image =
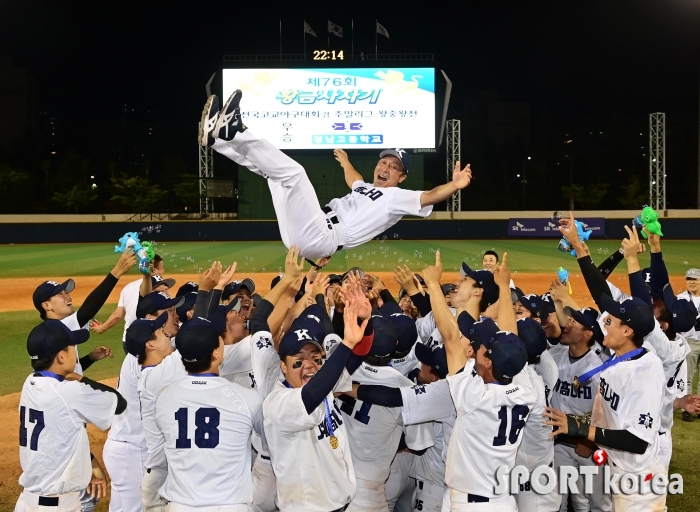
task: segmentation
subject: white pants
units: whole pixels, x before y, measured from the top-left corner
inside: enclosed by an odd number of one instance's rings
[[[519,511],[546,512],[558,512],[561,506],[562,498],[558,491],[558,486],[551,492],[547,494],[538,494],[530,487],[529,482],[520,485],[519,492],[514,495],[517,505]],[[546,475],[540,475],[539,483],[545,486],[548,482]],[[534,471],[534,467],[531,469]]]
[[[697,392],[697,387],[694,388],[693,383],[694,376],[700,360],[700,341],[693,338],[686,338],[691,351],[686,355],[687,369],[687,373],[686,384],[687,394],[696,394]],[[695,393],[693,391],[695,388]]]
[[[356,495],[350,503],[346,512],[388,512],[388,507],[385,490],[385,483],[381,482],[369,481],[356,478]]]
[[[432,482],[417,480],[417,484],[414,490],[413,497],[413,512],[441,512],[443,504],[443,498],[445,487],[444,485],[437,486]]]
[[[627,495],[623,493],[613,495],[614,509],[615,512],[664,512],[666,503],[666,494],[658,495],[651,492],[651,481],[642,482],[642,487],[638,493]],[[657,458],[651,466],[643,471],[641,471],[636,475],[646,475],[650,473],[654,475],[661,474],[668,474],[659,458]],[[610,466],[611,474],[623,473],[613,466]]]
[[[388,506],[390,511],[393,512],[400,498],[407,492],[409,501],[414,491],[410,483],[415,485],[415,481],[411,482],[410,474],[411,468],[415,455],[407,451],[396,454],[390,468],[390,474],[385,485],[385,489]]]
[[[658,456],[659,459],[664,466],[667,473],[668,471],[672,455],[672,441],[671,432],[667,430],[663,435],[659,434],[659,442],[660,448]]]
[[[244,133],[238,133],[232,141],[217,140],[212,146],[214,150],[255,173],[266,178],[270,189],[282,240],[287,248],[296,245],[301,251],[302,256],[309,258],[317,258],[331,255],[337,250],[338,246],[346,244],[345,232],[343,224],[331,224],[326,215],[321,209],[315,190],[302,166],[264,139],[258,139],[247,129]]]
[[[276,480],[270,460],[263,459],[261,454],[258,454],[253,466],[252,473],[253,489],[254,493],[253,498],[253,502],[249,508],[251,512],[274,512],[278,510],[275,505],[276,491]]]
[[[167,469],[159,468],[152,468],[150,473],[146,472],[143,478],[141,488],[141,494],[144,512],[166,512],[168,503],[165,499],[160,496],[159,491],[165,482],[167,478],[168,473]]]
[[[227,505],[215,506],[193,507],[186,505],[170,502],[167,508],[168,512],[249,512],[249,507],[245,504]]]
[[[81,512],[80,492],[73,492],[58,496],[58,506],[38,506],[40,495],[32,493],[26,490],[23,490],[14,508],[14,512]]]
[[[451,509],[452,512],[519,512],[514,498],[510,495],[496,500],[483,503],[468,503],[468,494],[451,489],[450,491]]]
[[[584,482],[584,477],[580,476],[576,483],[579,494],[571,494],[571,500],[575,512],[612,512],[612,500],[610,494],[604,494],[604,484],[603,471],[599,471],[598,475],[593,475],[593,493],[590,495],[583,494]],[[554,444],[554,468],[555,474],[559,474],[559,467],[566,466],[578,467],[585,466],[592,466],[596,465],[592,458],[583,458],[575,453],[575,448],[561,444]],[[567,496],[566,494],[561,497],[561,512],[567,512]]]
[[[108,438],[103,449],[103,458],[105,467],[111,480],[111,490],[109,512],[143,512],[143,503],[140,490],[145,471],[145,463],[147,455],[147,450],[129,443],[116,441]]]

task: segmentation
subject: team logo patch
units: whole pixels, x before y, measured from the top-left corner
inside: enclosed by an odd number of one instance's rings
[[[678,391],[679,391],[683,392],[685,389],[685,383],[683,379],[678,379],[676,382],[677,387]]]
[[[653,419],[650,415],[649,413],[645,414],[640,414],[639,420],[638,424],[643,425],[644,425],[646,429],[652,428],[653,423]]]

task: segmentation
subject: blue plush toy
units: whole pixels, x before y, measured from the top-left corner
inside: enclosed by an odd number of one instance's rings
[[[582,222],[578,221],[574,221],[579,236],[579,240],[582,242],[587,241],[590,237],[592,230],[585,230]],[[569,253],[575,257],[577,256],[576,252],[566,240],[563,236],[559,243],[558,248],[560,251]]]
[[[155,254],[151,244],[148,241],[140,242],[137,232],[128,232],[119,239],[120,245],[115,246],[115,253],[119,253],[124,252],[130,249],[134,251],[139,261],[139,271],[143,274],[150,275],[150,263],[154,258]]]

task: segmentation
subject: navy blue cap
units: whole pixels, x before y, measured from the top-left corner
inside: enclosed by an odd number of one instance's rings
[[[313,345],[323,352],[322,342],[323,338],[319,336],[320,331],[315,324],[315,319],[298,317],[293,323],[289,331],[285,334],[280,342],[278,350],[280,359],[283,360],[288,356],[293,356],[301,352],[305,345],[309,344]]]
[[[628,298],[620,302],[616,301],[604,293],[602,299],[602,306],[610,315],[623,321],[640,337],[646,337],[655,327],[655,319],[652,308],[641,299],[634,297]]]
[[[448,284],[442,284],[441,287],[442,292],[445,296],[449,293],[456,290],[457,288],[456,284],[450,283],[446,283]]]
[[[381,306],[378,309],[381,315],[387,318],[394,314],[401,314],[403,313],[401,309],[395,301],[389,301],[391,302],[386,302]]]
[[[410,166],[411,162],[411,158],[409,154],[405,150],[401,148],[394,149],[390,149],[382,151],[379,156],[382,158],[386,156],[394,156],[400,160],[404,171],[408,173]]]
[[[313,338],[323,342],[326,335],[323,323],[323,318],[328,315],[321,306],[315,303],[307,307],[293,323],[291,327],[297,326],[313,331]]]
[[[163,284],[167,286],[169,289],[174,287],[176,282],[175,279],[170,279],[172,278],[165,279],[160,276],[154,275],[152,277],[151,275],[151,280],[152,288],[154,288],[159,285]]]
[[[467,311],[463,311],[457,316],[458,328],[462,335],[468,337],[471,328],[476,321]]]
[[[52,297],[60,293],[65,290],[67,293],[71,293],[75,286],[73,279],[69,279],[61,283],[54,281],[45,281],[36,288],[33,294],[33,303],[35,307],[40,313],[43,312],[42,303],[47,301]]]
[[[463,262],[460,270],[462,277],[469,277],[477,282],[477,285],[484,290],[483,294],[487,302],[487,307],[498,301],[499,295],[499,286],[495,283],[493,275],[489,270],[473,270],[464,262]]]
[[[410,317],[400,312],[391,314],[387,317],[394,326],[397,337],[397,343],[395,349],[395,354],[399,354],[402,356],[408,353],[417,341],[418,335],[415,321]]]
[[[542,300],[538,294],[524,294],[516,287],[515,292],[521,304],[536,317],[542,319],[546,317],[548,313]]]
[[[518,287],[510,288],[511,292],[511,296],[512,304],[514,304],[520,300],[519,296],[523,294],[522,290]]]
[[[498,332],[498,327],[492,319],[484,318],[484,319],[473,323],[473,325],[469,328],[469,332],[465,335],[469,340],[474,350],[478,350],[482,344],[486,344],[494,334]]]
[[[545,308],[548,314],[554,313],[556,310],[555,305],[550,293],[546,292],[540,297],[542,300]]]
[[[135,357],[139,357],[143,353],[146,344],[154,333],[165,325],[168,319],[168,313],[164,312],[156,320],[146,319],[138,319],[132,322],[126,331],[124,341],[127,352]]]
[[[179,297],[185,297],[184,303],[175,309],[179,319],[183,322],[187,320],[187,314],[194,306],[196,302],[197,298],[197,291],[192,291],[184,295],[178,296]]]
[[[31,360],[37,360],[50,357],[62,350],[71,345],[77,345],[85,342],[89,339],[90,333],[87,329],[80,329],[72,332],[64,323],[58,320],[49,319],[33,328],[28,337],[27,342],[27,350]]]
[[[185,301],[185,297],[170,298],[165,292],[153,292],[141,298],[140,296],[136,311],[137,318],[144,318],[148,315],[153,315],[160,311],[168,309],[172,307],[179,308]]]
[[[343,276],[339,274],[330,274],[328,275],[329,281],[329,285],[334,284],[339,284],[342,282],[342,278]]]
[[[198,317],[186,322],[180,329],[175,339],[176,347],[180,353],[184,362],[188,363],[204,361],[211,358],[212,353],[219,345],[220,325],[208,319]]]
[[[182,285],[178,290],[176,296],[182,296],[192,292],[197,292],[198,290],[198,284],[195,282],[191,281]]]
[[[217,308],[216,313],[225,318],[228,313],[233,309],[236,313],[240,312],[241,307],[241,303],[238,297],[235,297],[233,300],[229,301],[229,303],[225,305],[219,305]]]
[[[494,376],[499,376],[512,379],[516,375],[524,368],[527,362],[528,356],[524,343],[520,338],[511,332],[499,331],[492,336],[486,345],[488,356],[491,360],[493,364],[493,370]]]
[[[223,288],[221,296],[222,300],[227,300],[233,295],[238,293],[241,288],[246,288],[251,295],[255,292],[255,284],[249,277],[241,281],[234,281],[228,284]]]
[[[603,342],[604,335],[598,321],[599,315],[598,311],[593,308],[588,307],[577,310],[567,306],[563,310],[564,314],[573,318],[577,322],[583,326],[593,331],[594,339],[599,342]]]
[[[440,378],[445,378],[448,373],[446,354],[444,346],[438,346],[431,349],[431,348],[421,343],[416,343],[415,348],[415,353],[418,360],[422,363],[433,368]]]
[[[523,341],[526,350],[529,356],[540,356],[547,348],[548,343],[546,333],[544,329],[540,323],[531,318],[521,318],[517,322],[518,337]]]
[[[674,332],[679,333],[690,331],[695,325],[698,311],[693,302],[683,297],[676,297],[670,284],[667,283],[664,287],[663,292],[663,299],[666,307],[672,315],[672,328]]]
[[[381,316],[376,315],[372,317],[372,324],[374,333],[374,337],[371,348],[368,354],[372,356],[383,357],[392,355],[397,347],[397,332],[393,322]]]

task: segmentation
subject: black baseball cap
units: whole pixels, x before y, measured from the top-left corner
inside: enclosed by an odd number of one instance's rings
[[[182,285],[178,290],[176,296],[180,296],[187,295],[188,293],[195,292],[195,294],[198,290],[198,284],[195,282],[191,281]]]
[[[252,295],[255,291],[255,284],[249,277],[241,281],[234,281],[228,284],[223,288],[221,296],[222,300],[227,300],[233,295],[237,293],[241,288],[245,288]]]
[[[655,328],[655,319],[652,308],[644,301],[636,297],[631,297],[619,302],[615,300],[607,294],[603,294],[602,299],[602,306],[604,310],[614,317],[624,321],[639,337],[646,337]]]
[[[411,158],[405,150],[401,148],[397,148],[395,149],[390,149],[382,151],[379,156],[382,158],[386,156],[394,156],[400,160],[404,171],[408,173],[410,166],[411,162]]]
[[[384,357],[392,355],[396,349],[397,345],[397,333],[396,329],[391,321],[379,315],[374,315],[371,320],[373,328],[374,336],[370,350],[368,355],[380,357]]]
[[[158,318],[153,320],[149,319],[138,319],[132,322],[126,331],[124,342],[127,352],[133,356],[138,357],[142,355],[146,344],[154,333],[165,325],[168,319],[168,313],[164,312]]]
[[[184,302],[179,306],[176,309],[177,314],[179,319],[183,322],[187,320],[187,314],[195,305],[198,295],[196,291],[191,291],[183,295],[179,295],[178,297],[184,297]]]
[[[598,321],[599,315],[598,311],[593,308],[587,307],[577,310],[567,306],[563,310],[564,314],[573,318],[577,322],[583,326],[593,331],[594,339],[599,342],[603,342],[604,335]]]
[[[663,293],[663,299],[666,307],[672,315],[672,328],[674,332],[679,333],[690,331],[695,325],[698,311],[693,302],[684,297],[676,297],[670,284],[668,283],[664,286]]]
[[[485,344],[487,349],[488,355],[493,364],[493,371],[494,375],[512,379],[516,375],[524,368],[527,362],[528,356],[525,346],[522,340],[513,333],[505,331],[499,331],[492,336]]]
[[[403,355],[408,353],[417,341],[418,337],[417,328],[414,320],[401,312],[397,312],[386,317],[393,325],[396,331],[397,341],[395,348],[395,354],[399,354]]]
[[[69,346],[81,344],[85,342],[89,339],[90,333],[87,329],[80,329],[72,332],[62,321],[52,319],[48,319],[43,322],[32,329],[27,340],[27,350],[31,360],[35,360],[44,359],[50,357]]]
[[[307,318],[302,315],[294,321],[288,332],[284,335],[279,345],[278,351],[280,359],[283,360],[288,356],[292,356],[301,352],[301,351],[306,344],[311,344],[315,346],[323,353],[322,341],[324,340],[319,336],[319,332],[315,319]]]
[[[144,318],[148,315],[154,315],[159,311],[168,309],[172,307],[179,308],[185,301],[185,297],[170,298],[165,292],[152,292],[144,297],[140,297],[137,307],[136,314],[137,318]]]
[[[537,318],[544,319],[548,314],[546,307],[538,294],[524,294],[516,287],[515,292],[520,303]]]
[[[69,279],[61,283],[54,281],[45,281],[36,288],[33,294],[33,303],[35,307],[40,313],[43,312],[42,303],[47,301],[52,297],[60,293],[65,290],[67,293],[71,293],[75,287],[74,279]]]
[[[461,311],[457,318],[458,327],[461,334],[468,337],[471,328],[476,321],[467,311]]]
[[[546,333],[541,324],[531,318],[522,318],[517,321],[518,338],[519,338],[523,341],[526,351],[529,356],[539,356],[547,349],[548,343]]]
[[[442,284],[441,287],[442,292],[445,296],[449,293],[456,290],[457,288],[456,284],[450,283],[446,283],[448,284]]]
[[[555,313],[556,309],[555,305],[550,293],[546,292],[540,297],[542,300],[548,314]]]
[[[212,352],[219,346],[219,337],[222,332],[220,322],[210,320],[205,318],[197,317],[183,324],[175,339],[175,344],[177,349],[182,357],[183,362],[189,363],[203,361],[211,357]]]
[[[216,312],[225,318],[228,313],[232,310],[239,314],[241,307],[241,302],[237,296],[226,305],[219,305]]]
[[[278,275],[272,279],[270,288],[272,289],[273,288],[280,282],[283,277],[283,274],[280,274]]]
[[[418,360],[422,363],[433,368],[440,378],[445,379],[448,373],[446,354],[444,346],[438,346],[431,349],[431,348],[422,343],[416,343],[415,348],[415,353]]]
[[[342,278],[343,276],[339,274],[330,274],[328,275],[329,281],[329,285],[334,284],[338,284],[342,283]]]
[[[163,284],[167,286],[169,289],[174,287],[176,282],[175,279],[173,279],[169,278],[165,279],[160,276],[155,275],[151,276],[151,280],[152,288],[154,288],[159,285]]]
[[[487,302],[487,307],[498,301],[499,295],[499,288],[494,280],[493,273],[487,270],[473,270],[463,261],[461,268],[461,273],[462,277],[469,277],[476,281],[477,285],[483,289],[484,296]]]

